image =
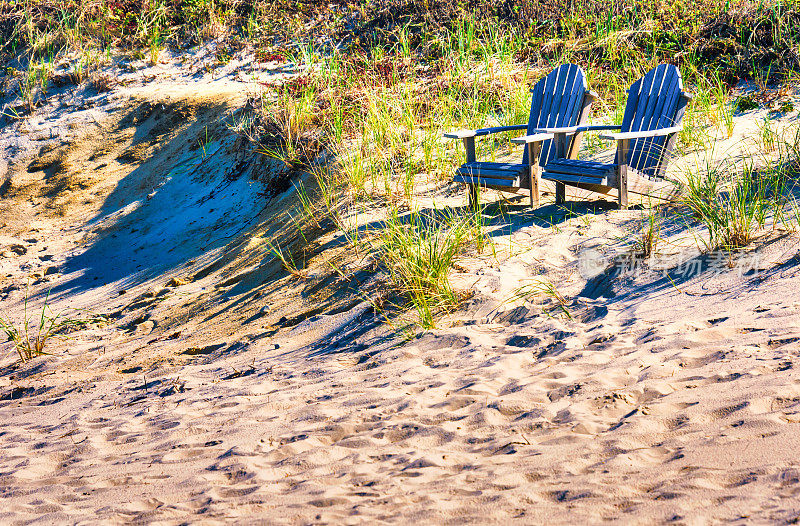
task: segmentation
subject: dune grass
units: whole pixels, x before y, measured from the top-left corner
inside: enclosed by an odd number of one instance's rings
[[[484,212],[423,210],[422,196],[447,183],[465,155],[459,144],[440,139],[446,130],[526,122],[529,109],[529,87],[553,66],[563,62],[579,62],[587,72],[589,84],[602,95],[594,114],[620,123],[628,86],[654,65],[664,61],[678,64],[688,86],[697,96],[686,115],[677,151],[709,149],[718,138],[734,134],[734,114],[742,108],[730,99],[731,86],[743,77],[762,87],[769,83],[791,83],[800,69],[796,53],[776,54],[775,49],[797,49],[800,42],[800,3],[779,1],[603,2],[599,0],[523,0],[511,4],[497,0],[475,0],[467,4],[442,0],[341,1],[331,5],[280,0],[92,0],[0,2],[3,58],[16,69],[6,72],[30,112],[48,91],[48,65],[63,59],[74,61],[75,83],[84,82],[106,57],[116,53],[154,64],[163,48],[181,49],[214,39],[221,64],[239,49],[250,49],[259,60],[292,61],[303,74],[254,100],[254,109],[232,127],[250,139],[258,151],[281,162],[290,174],[311,173],[313,177],[297,183],[300,206],[292,215],[303,219],[300,223],[339,230],[354,249],[371,252],[412,305],[422,326],[431,326],[437,313],[454,309],[460,297],[450,284],[446,272],[460,254],[488,247]],[[689,179],[686,204],[709,229],[709,245],[737,246],[748,242],[770,214],[783,213],[777,202],[788,203],[788,186],[775,199],[774,178],[752,184],[755,167],[745,174],[738,166],[719,165]],[[488,159],[522,154],[509,143],[510,133],[478,140],[478,157]],[[778,138],[767,120],[758,135],[763,155],[795,157]],[[643,223],[640,251],[650,253],[658,249],[658,214],[652,212]],[[382,227],[373,231],[359,228],[358,209],[383,216]],[[289,250],[274,245],[273,253],[292,275],[300,275]],[[588,143],[593,150],[604,149],[603,142]]]
[[[29,289],[27,289],[21,318],[16,319],[4,313],[0,317],[0,329],[12,343],[20,361],[25,362],[47,353],[45,349],[48,343],[55,338],[64,338],[68,332],[85,328],[92,324],[102,323],[106,321],[105,317],[81,311],[65,310],[55,313],[49,303],[49,293],[45,298],[40,311],[33,313],[29,307]]]
[[[622,2],[546,0],[521,0],[511,5],[500,0],[473,0],[467,4],[445,0],[338,1],[333,4],[277,0],[5,0],[0,1],[0,56],[21,72],[32,62],[68,60],[79,61],[81,53],[94,48],[101,53],[114,50],[155,63],[164,48],[183,49],[215,38],[221,64],[236,50],[248,47],[265,59],[290,59],[301,65],[338,52],[365,66],[371,81],[396,82],[411,77],[458,79],[473,76],[477,66],[491,77],[494,69],[510,64],[544,67],[566,61],[577,61],[591,71],[590,80],[606,100],[618,102],[631,81],[655,63],[666,60],[679,65],[688,81],[699,86],[701,78],[716,77],[723,92],[740,77],[762,82],[788,80],[800,67],[797,53],[776,51],[796,49],[800,36],[800,6],[797,1],[701,0],[677,3],[664,0]]]
[[[780,226],[796,229],[795,193],[797,189],[798,161],[800,157],[800,126],[788,127],[779,134],[767,123],[761,125],[754,141],[758,149],[754,154],[743,159],[726,158],[706,165],[703,169],[689,173],[683,194],[683,201],[708,230],[707,249],[733,250],[747,246],[769,221],[774,229]],[[769,127],[768,138],[764,138],[764,127]]]
[[[709,236],[708,249],[720,248],[731,250],[745,246],[750,243],[755,232],[764,226],[771,204],[766,192],[766,178],[755,176],[751,168],[739,173],[734,172],[726,181],[724,177],[732,172],[724,165],[710,168],[704,173],[693,174],[689,179],[686,196],[686,202],[692,211],[708,229]]]
[[[420,325],[424,328],[432,328],[437,314],[451,310],[459,304],[459,295],[453,289],[448,278],[448,274],[453,263],[467,241],[471,227],[470,216],[441,218],[412,213],[406,220],[393,212],[383,228],[376,248],[380,259],[386,267],[398,291],[405,295],[417,313]]]

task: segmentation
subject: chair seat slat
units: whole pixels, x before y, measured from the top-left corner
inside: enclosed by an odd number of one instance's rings
[[[520,188],[520,179],[505,179],[479,176],[459,175],[454,176],[454,182],[479,185],[484,186],[492,186],[512,189],[516,188]]]
[[[513,171],[499,170],[477,167],[462,167],[455,172],[460,175],[475,176],[485,176],[495,178],[514,179],[519,177],[523,173],[522,170]]]
[[[545,170],[542,174],[542,179],[560,182],[579,183],[601,185],[608,185],[608,177],[599,177],[588,175],[579,175],[559,173],[550,173]]]
[[[599,177],[607,177],[613,173],[615,168],[615,164],[610,164],[591,161],[587,161],[564,159],[560,159],[553,162],[549,163],[543,167],[544,171],[551,174],[559,173],[577,175],[583,175]]]

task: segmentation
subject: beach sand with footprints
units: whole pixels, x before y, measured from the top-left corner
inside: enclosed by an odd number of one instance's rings
[[[745,253],[729,261],[699,251],[692,229],[666,212],[661,269],[650,261],[625,264],[626,238],[643,213],[585,201],[568,213],[549,203],[533,212],[518,204],[497,215],[489,230],[494,250],[459,258],[451,279],[456,289],[471,293],[460,309],[441,318],[436,329],[406,332],[388,324],[367,298],[381,283],[370,262],[354,258],[337,233],[323,234],[300,277],[289,276],[260,239],[297,195],[291,190],[266,197],[258,166],[241,162],[241,145],[219,122],[246,101],[249,80],[222,76],[193,84],[164,65],[77,110],[65,104],[45,119],[5,127],[1,135],[12,183],[2,202],[0,238],[2,310],[18,312],[29,295],[32,310],[41,306],[48,292],[52,308],[88,308],[110,316],[110,323],[87,327],[51,344],[46,356],[19,364],[10,342],[0,346],[0,523],[106,522],[425,523],[629,523],[792,522],[800,518],[800,308],[797,233],[777,227],[762,236]],[[428,197],[441,206],[464,206],[464,190],[453,184]],[[743,115],[728,145],[740,144],[758,115]],[[48,130],[58,127],[71,135],[64,145],[50,138]],[[196,138],[206,129],[216,133],[199,151]],[[559,295],[540,294],[543,280],[555,285]],[[346,272],[338,274],[326,263],[336,260]],[[249,176],[228,177],[237,168]]]

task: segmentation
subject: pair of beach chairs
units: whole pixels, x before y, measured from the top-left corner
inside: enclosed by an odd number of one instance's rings
[[[555,181],[557,204],[564,204],[567,185],[605,194],[616,191],[620,208],[627,208],[629,192],[651,196],[669,185],[664,178],[669,155],[674,147],[686,107],[692,96],[684,91],[680,71],[673,65],[661,64],[630,86],[621,125],[585,125],[590,108],[598,95],[588,89],[584,71],[578,65],[567,64],[559,66],[533,86],[530,116],[528,124],[459,131],[445,134],[446,138],[462,139],[466,150],[466,162],[457,171],[453,181],[467,184],[470,207],[477,203],[479,187],[519,193],[529,190],[531,207],[539,206],[540,184],[541,179]],[[475,137],[526,129],[526,135],[511,140],[515,143],[526,145],[521,164],[476,161]],[[583,133],[601,131],[600,138],[616,141],[616,153],[613,163],[577,159]]]

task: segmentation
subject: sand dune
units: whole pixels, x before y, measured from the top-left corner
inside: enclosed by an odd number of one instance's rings
[[[796,233],[775,232],[757,242],[764,268],[748,273],[712,268],[704,257],[693,275],[648,270],[635,275],[619,275],[614,267],[587,281],[578,268],[582,249],[614,245],[640,213],[585,204],[588,219],[564,217],[550,205],[533,215],[513,206],[496,238],[496,253],[462,259],[453,283],[476,293],[461,310],[442,319],[439,328],[406,338],[391,330],[363,299],[353,296],[320,260],[310,259],[307,279],[287,277],[258,239],[269,230],[285,196],[260,205],[258,181],[244,176],[219,189],[239,147],[223,136],[205,154],[214,161],[198,170],[205,157],[191,154],[193,134],[241,102],[241,95],[215,84],[182,98],[168,89],[176,79],[157,80],[150,96],[166,106],[165,93],[172,93],[168,115],[193,114],[139,152],[144,161],[128,161],[138,133],[153,134],[139,91],[96,114],[107,140],[78,138],[62,162],[67,183],[107,162],[97,177],[45,199],[50,183],[41,171],[22,170],[30,152],[17,154],[15,192],[2,214],[2,308],[18,309],[24,299],[26,275],[38,273],[31,288],[38,306],[50,287],[55,306],[91,306],[113,314],[113,323],[80,331],[52,347],[53,354],[20,366],[5,343],[0,368],[0,523],[107,522],[424,523],[631,523],[792,522],[800,518],[800,387],[796,368],[800,330]],[[548,278],[568,299],[569,318],[543,300],[508,302],[515,289],[538,278]],[[335,256],[347,252],[331,238],[321,239]],[[370,289],[354,261],[352,281]],[[85,202],[82,208],[57,213],[64,202]],[[138,126],[120,125],[128,114],[141,116]],[[687,233],[676,226],[675,247]]]

